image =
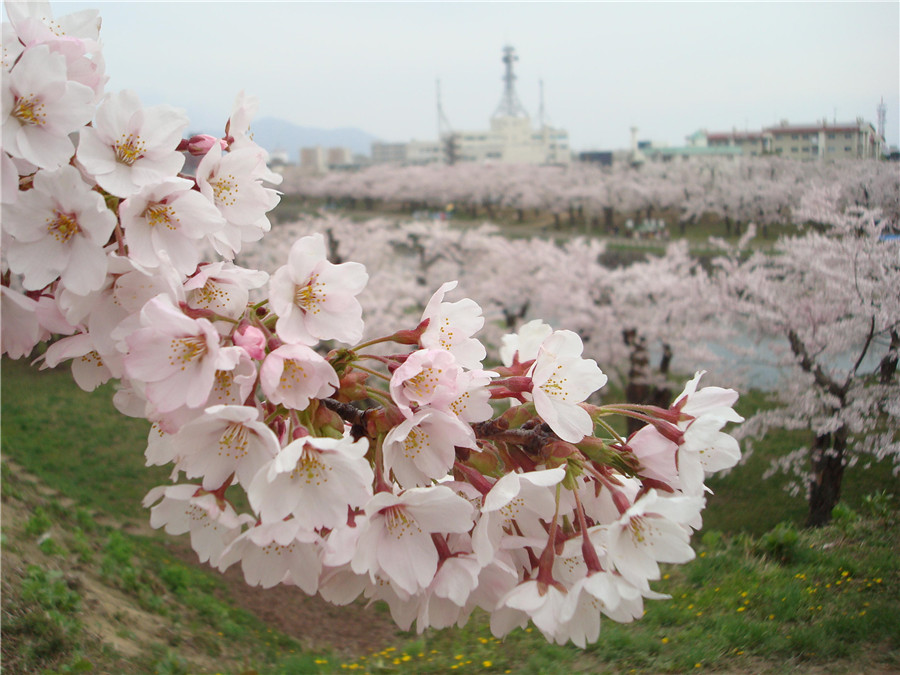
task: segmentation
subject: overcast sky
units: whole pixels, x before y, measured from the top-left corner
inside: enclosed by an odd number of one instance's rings
[[[220,130],[238,90],[260,98],[260,116],[279,117],[300,125],[326,128],[357,127],[388,141],[437,138],[436,82],[439,78],[445,116],[456,131],[485,129],[503,91],[502,47],[510,43],[518,53],[516,91],[534,121],[539,114],[539,81],[543,80],[546,119],[569,132],[573,150],[612,149],[628,146],[631,126],[639,127],[639,137],[679,146],[695,130],[759,129],[778,122],[851,121],[860,116],[877,126],[876,107],[883,96],[887,109],[886,141],[895,146],[900,140],[900,8],[899,2],[708,3],[340,2],[63,2],[51,3],[57,16],[91,6],[100,9],[110,91],[134,88],[146,104],[169,103],[186,109],[196,130]]]

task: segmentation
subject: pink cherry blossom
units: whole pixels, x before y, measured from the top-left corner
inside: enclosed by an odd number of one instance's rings
[[[680,487],[678,469],[676,465],[676,458],[679,446],[671,440],[663,436],[655,426],[649,424],[636,431],[628,440],[628,446],[641,464],[640,475],[660,481],[674,488]]]
[[[102,287],[105,282],[108,265],[107,255],[103,250],[116,224],[115,216],[106,206],[102,197],[85,184],[76,168],[66,165],[52,172],[42,171],[35,175],[33,189],[20,194],[18,200],[4,209],[4,228],[13,238],[6,253],[11,271],[24,276],[23,283],[27,290],[40,290],[59,277],[66,288],[73,293],[83,296]]]
[[[266,341],[264,333],[258,328],[254,326],[249,325],[234,331],[232,338],[236,346],[240,346],[252,359],[261,360],[265,357]]]
[[[412,353],[392,374],[390,388],[392,397],[400,409],[408,416],[412,414],[412,408],[427,406],[438,410],[447,411],[460,394],[458,383],[463,373],[462,367],[456,362],[455,358],[450,352],[438,349],[423,349]]]
[[[126,338],[129,352],[123,360],[128,377],[146,384],[146,395],[150,402],[162,413],[170,412],[182,406],[197,408],[205,404],[214,386],[216,370],[234,368],[238,357],[220,353],[219,336],[210,322],[204,319],[193,319],[180,312],[166,296],[159,296],[147,302],[140,314],[141,327]]]
[[[38,45],[45,45],[54,53],[63,55],[66,60],[68,79],[92,88],[95,100],[101,96],[106,82],[105,65],[99,40],[100,18],[96,10],[85,10],[54,19],[49,3],[43,2],[7,2],[6,7],[16,6],[14,10],[8,12],[14,45],[4,57],[4,66],[11,67],[18,55],[14,53],[16,49],[32,48]],[[7,37],[4,33],[4,53],[8,49]]]
[[[297,410],[306,410],[311,399],[329,396],[339,387],[338,377],[331,365],[320,355],[311,348],[301,344],[287,344],[277,348],[267,355],[260,369],[260,385],[263,392],[270,401]]]
[[[324,239],[321,234],[300,238],[291,247],[288,264],[278,269],[272,276],[269,283],[269,303],[278,318],[275,329],[279,337],[286,342],[313,345],[319,340],[333,339],[348,343],[356,343],[363,334],[362,308],[356,297],[364,288],[368,278],[364,267],[357,263],[333,264],[327,260]]]
[[[6,3],[5,7],[10,23],[15,30],[20,31],[23,23],[30,21],[37,20],[53,35],[60,38],[73,38],[81,40],[98,41],[101,22],[98,10],[92,9],[78,11],[58,17],[54,15],[50,2],[43,0],[16,0]]]

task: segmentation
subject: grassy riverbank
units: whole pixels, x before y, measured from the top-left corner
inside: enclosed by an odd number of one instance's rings
[[[256,602],[237,573],[224,576],[192,563],[185,539],[150,531],[140,500],[150,487],[167,482],[167,471],[142,466],[147,423],[122,417],[111,407],[109,386],[89,395],[77,389],[66,371],[39,372],[22,362],[2,361],[3,524],[3,662],[5,672],[227,673],[446,672],[570,673],[574,672],[887,673],[900,669],[900,537],[895,480],[884,466],[871,473],[848,470],[846,496],[832,526],[811,533],[797,529],[805,512],[803,501],[784,494],[777,480],[759,479],[768,457],[801,440],[784,435],[758,443],[749,462],[714,482],[703,530],[695,540],[696,561],[669,569],[654,589],[672,595],[672,600],[647,602],[647,616],[631,626],[604,621],[599,642],[586,650],[547,644],[535,629],[516,631],[501,643],[491,636],[483,615],[475,615],[466,627],[417,635],[394,632],[384,607],[353,607],[338,617],[280,588]],[[742,397],[743,413],[765,402],[754,394]],[[286,623],[281,615],[305,618],[306,623]]]

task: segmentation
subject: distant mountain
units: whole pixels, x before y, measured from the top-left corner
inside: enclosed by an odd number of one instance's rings
[[[371,155],[371,143],[378,138],[357,128],[348,128],[326,129],[300,126],[278,118],[260,118],[251,122],[251,131],[254,141],[271,153],[277,150],[287,151],[290,162],[299,163],[299,151],[301,147],[348,147],[354,154]]]

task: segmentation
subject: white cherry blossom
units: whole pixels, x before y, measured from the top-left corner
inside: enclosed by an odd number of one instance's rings
[[[230,475],[234,474],[235,482],[248,486],[259,470],[279,452],[280,448],[278,440],[273,431],[261,421],[259,412],[255,407],[234,405],[219,405],[206,408],[201,416],[185,425],[170,439],[180,460],[178,466],[188,478],[202,477],[202,484],[205,490],[214,490],[220,487]]]
[[[443,302],[446,293],[456,288],[458,281],[452,281],[443,284],[428,302],[422,316],[422,321],[429,320],[428,324],[420,339],[420,344],[423,348],[448,350],[464,368],[477,369],[486,355],[486,350],[483,344],[472,336],[485,325],[481,307],[468,297],[456,302]]]
[[[548,521],[552,518],[555,508],[554,486],[565,478],[565,469],[558,467],[526,473],[509,473],[500,478],[484,497],[480,518],[474,529],[472,540],[474,550],[481,564],[486,565],[501,547],[501,541],[505,536],[514,532],[513,522],[525,536],[547,536],[540,523],[541,519]]]
[[[150,490],[143,500],[144,508],[151,507],[150,525],[154,528],[164,527],[167,533],[173,535],[190,533],[191,545],[201,561],[216,566],[225,548],[239,536],[241,528],[251,520],[246,516],[238,516],[230,504],[194,485],[158,486]]]
[[[80,133],[77,160],[95,179],[102,188],[119,197],[128,197],[137,193],[144,187],[176,175],[183,165],[185,156],[175,150],[189,121],[183,111],[167,105],[143,107],[135,92],[126,90],[115,94],[108,94],[97,107],[92,126],[83,128]]]
[[[731,468],[740,460],[741,453],[738,442],[731,436],[721,431],[722,427],[731,422],[742,422],[743,418],[731,408],[739,396],[734,390],[712,387],[696,388],[705,371],[698,371],[671,407],[689,418],[678,423],[678,427],[684,431],[683,439],[678,448],[677,466],[683,489],[688,494],[700,495],[704,491],[703,482],[706,474]]]
[[[251,290],[259,288],[265,284],[269,277],[266,272],[242,268],[226,260],[200,265],[195,274],[185,281],[184,286],[188,306],[194,309],[205,309],[237,321],[247,309]]]
[[[291,247],[288,264],[279,268],[272,276],[269,283],[269,300],[271,308],[278,317],[276,331],[279,337],[286,342],[313,345],[320,340],[334,339],[346,343],[356,343],[363,334],[362,308],[356,297],[366,285],[368,276],[363,265],[356,263],[333,264],[327,260],[324,237],[320,234],[300,238]]]
[[[364,457],[369,443],[364,439],[356,441],[346,435],[342,439],[303,437],[293,441],[283,448],[277,456],[260,469],[247,490],[251,505],[260,515],[264,522],[277,522],[292,513],[310,529],[323,527],[332,528],[346,524],[349,508],[363,507],[372,495],[373,470]]]
[[[593,423],[588,413],[577,405],[587,399],[592,393],[606,384],[608,378],[600,369],[594,360],[582,358],[583,344],[580,337],[574,331],[556,331],[542,343],[535,361],[529,373],[533,383],[532,395],[536,411],[561,439],[574,443],[581,441],[583,437],[592,433]]]
[[[25,295],[2,284],[0,291],[0,314],[3,318],[3,329],[0,333],[0,353],[6,354],[10,359],[17,359],[30,354],[39,341],[45,338],[45,332],[37,319],[37,302]]]
[[[508,367],[513,365],[514,360],[521,364],[536,358],[541,344],[552,334],[553,330],[551,326],[538,318],[522,325],[517,333],[504,335],[502,341],[499,353],[503,365]]]
[[[235,538],[223,552],[217,564],[222,572],[240,559],[245,580],[249,585],[270,588],[280,583],[292,583],[311,595],[316,593],[321,569],[321,543],[317,534],[306,529],[302,521],[293,519],[285,521],[257,524]]]
[[[55,169],[68,162],[75,152],[75,148],[68,135],[83,127],[92,118],[94,93],[91,88],[68,79],[66,60],[62,54],[53,53],[47,45],[37,45],[24,51],[13,68],[3,79],[2,94],[2,148],[14,157],[21,158],[42,169]]]
[[[205,238],[224,226],[224,220],[214,206],[192,187],[191,181],[175,177],[167,177],[156,183],[146,186],[120,204],[119,212],[129,256],[137,263],[149,268],[158,267],[162,261],[167,261],[184,276],[193,273],[203,256],[201,245]],[[165,251],[164,259],[159,255]]]
[[[112,372],[96,349],[93,337],[88,333],[80,333],[73,336],[64,338],[49,346],[45,355],[45,366],[51,368],[55,367],[65,360],[72,359],[72,369],[73,379],[82,390],[90,392],[100,385],[106,382],[113,376]]]
[[[689,523],[695,521],[704,504],[702,498],[685,496],[663,497],[655,490],[651,489],[637,500],[615,523],[591,531],[592,540],[607,551],[611,562],[622,576],[636,586],[643,587],[647,581],[660,578],[658,562],[683,563],[693,559],[695,555],[689,543],[690,535]]]
[[[257,241],[272,227],[265,214],[276,206],[280,198],[276,191],[263,185],[263,180],[270,177],[270,171],[266,168],[264,153],[262,155],[257,146],[235,148],[225,154],[217,143],[204,156],[197,168],[196,177],[200,192],[220,211],[226,222],[226,226],[216,232],[212,240],[218,254],[230,259],[242,249],[243,243]]]
[[[559,636],[562,623],[561,614],[566,597],[563,591],[553,585],[534,580],[527,580],[515,587],[500,601],[497,612],[491,617],[491,629],[495,637],[502,638],[513,628],[524,623],[524,619],[530,619],[549,641],[564,643],[567,638]],[[503,609],[511,615],[505,618]]]
[[[435,480],[445,477],[453,466],[456,446],[476,448],[475,437],[471,427],[452,415],[437,410],[423,409],[407,419],[388,433],[383,442],[385,470],[393,473],[398,483],[405,488],[429,485]]]
[[[448,487],[438,485],[433,487],[408,489],[397,496],[383,491],[371,497],[365,508],[367,519],[362,526],[358,547],[351,563],[352,569],[359,574],[368,573],[373,581],[379,576],[388,579],[405,592],[411,594],[427,587],[432,581],[437,570],[438,554],[431,533],[469,532],[472,525],[473,508],[469,502],[456,494]]]

